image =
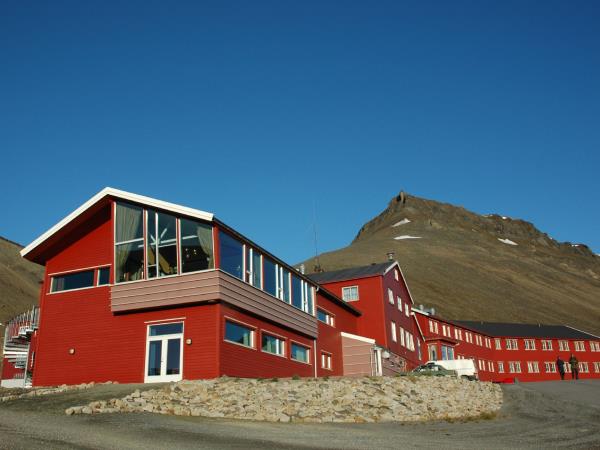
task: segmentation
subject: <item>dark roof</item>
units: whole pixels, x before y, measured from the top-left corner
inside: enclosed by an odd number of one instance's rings
[[[379,275],[383,275],[388,268],[394,263],[391,262],[384,263],[374,264],[371,265],[340,270],[328,272],[324,272],[309,274],[307,276],[316,283],[325,283],[337,281],[341,281],[374,276]]]
[[[598,337],[570,327],[561,325],[527,324],[486,322],[474,321],[458,321],[454,320],[449,322],[466,327],[490,336],[507,336],[537,338],[551,338],[574,339],[598,339]]]

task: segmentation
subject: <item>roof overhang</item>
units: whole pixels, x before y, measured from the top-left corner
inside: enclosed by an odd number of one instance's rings
[[[110,187],[106,187],[56,224],[20,251],[21,256],[27,258],[37,249],[49,241],[62,230],[75,222],[83,215],[87,212],[97,207],[109,198],[118,199],[179,214],[186,216],[200,219],[206,221],[212,222],[214,218],[214,214],[203,211],[168,202],[116,189]]]

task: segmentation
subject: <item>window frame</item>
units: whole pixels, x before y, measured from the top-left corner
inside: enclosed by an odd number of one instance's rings
[[[224,316],[223,329],[223,341],[228,343],[242,347],[248,349],[257,350],[256,336],[258,329],[257,327],[229,316]],[[236,325],[247,328],[251,331],[251,347],[244,344],[227,339],[226,334],[227,329],[226,324],[228,321]]]
[[[317,306],[316,311],[317,320],[322,323],[332,327],[333,328],[335,328],[335,315],[331,313],[325,309],[319,306]],[[319,311],[323,312],[325,315],[325,321],[322,320],[318,318]]]
[[[48,295],[62,294],[61,293],[78,291],[108,286],[110,285],[110,272],[109,275],[109,284],[98,285],[99,269],[104,268],[109,268],[112,266],[109,264],[103,264],[95,266],[69,270],[65,271],[56,272],[48,274],[49,280],[48,292],[45,293]],[[65,276],[85,272],[89,272],[93,272],[93,284],[89,286],[71,289],[65,289],[58,291],[53,291],[56,277]]]
[[[359,301],[360,299],[359,290],[359,286],[357,285],[352,285],[350,286],[346,286],[342,287],[342,300],[346,302],[350,302]],[[352,289],[355,289],[356,294],[356,298],[353,298],[349,299],[345,297],[345,292]]]
[[[287,359],[286,351],[287,349],[287,338],[281,335],[272,332],[268,330],[260,329],[260,350],[262,353],[266,353],[270,355],[277,356],[282,358]],[[263,337],[268,336],[274,338],[279,342],[280,342],[279,346],[281,350],[281,353],[276,353],[268,351],[263,348]]]
[[[333,371],[332,362],[332,353],[321,350],[321,369]],[[329,362],[327,363],[329,364],[324,364],[325,361]]]
[[[304,364],[311,365],[311,355],[312,351],[311,347],[297,341],[290,339],[289,359],[298,363]],[[307,352],[307,361],[305,361],[299,360],[293,357],[293,347],[294,345],[305,348]]]
[[[390,321],[391,337],[391,338],[393,342],[397,342],[397,335],[396,324],[394,320]]]

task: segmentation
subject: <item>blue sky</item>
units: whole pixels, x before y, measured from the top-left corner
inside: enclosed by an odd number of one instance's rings
[[[313,212],[316,208],[320,251],[347,246],[363,223],[380,212],[401,189],[419,196],[457,204],[480,213],[496,213],[529,220],[558,240],[585,243],[600,253],[600,3],[552,1],[390,2],[91,2],[3,2],[0,8],[0,145],[3,166],[0,187],[4,193],[0,236],[27,244],[106,185],[214,212],[217,216],[284,259],[294,263],[313,255]]]

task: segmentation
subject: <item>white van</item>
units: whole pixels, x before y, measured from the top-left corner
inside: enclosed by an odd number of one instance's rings
[[[451,370],[456,371],[458,377],[464,377],[471,380],[478,380],[478,372],[476,368],[473,360],[469,359],[456,359],[454,360],[446,360],[428,361],[425,365],[432,364],[436,364],[442,367],[447,370]]]

